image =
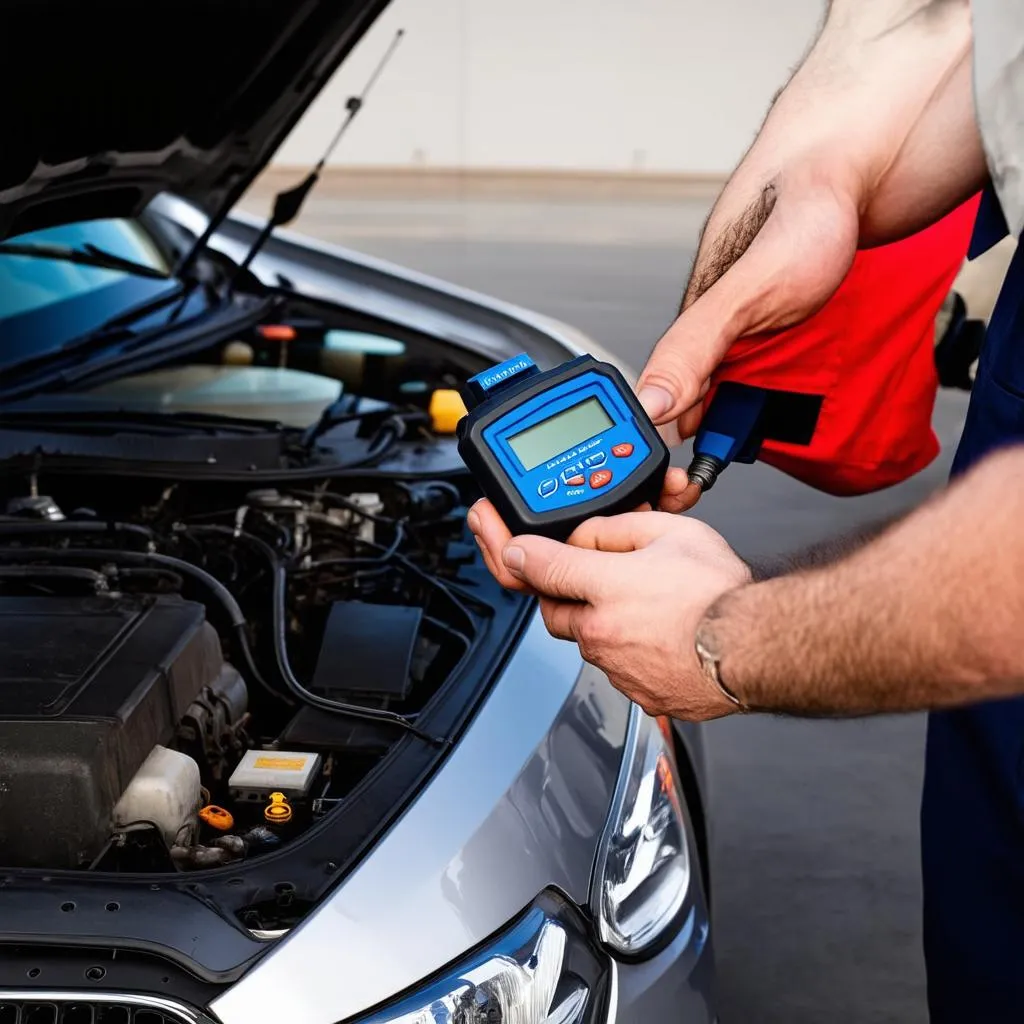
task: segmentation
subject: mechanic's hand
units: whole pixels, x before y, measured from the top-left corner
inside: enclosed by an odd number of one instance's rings
[[[577,642],[584,658],[604,671],[615,686],[650,713],[696,721],[731,715],[737,709],[703,673],[694,650],[694,632],[705,610],[720,594],[750,581],[749,569],[714,530],[697,520],[652,512],[593,518],[580,526],[566,544],[536,536],[511,537],[493,506],[484,499],[472,507],[468,520],[491,572],[505,586],[538,594],[543,618],[553,636]]]
[[[695,434],[712,373],[737,339],[793,326],[818,310],[839,287],[855,256],[859,229],[857,208],[848,193],[810,165],[777,177],[769,184],[753,182],[739,206],[734,197],[729,209],[716,209],[706,228],[682,313],[659,341],[639,379],[638,396],[654,423],[660,426],[667,442]]]

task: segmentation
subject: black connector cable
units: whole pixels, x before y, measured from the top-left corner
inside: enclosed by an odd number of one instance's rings
[[[704,493],[710,490],[723,470],[732,462],[751,463],[759,456],[763,443],[769,440],[805,446],[810,444],[815,433],[824,395],[764,388],[735,381],[721,381],[703,417],[693,443],[694,456],[687,470],[689,481],[699,486]]]

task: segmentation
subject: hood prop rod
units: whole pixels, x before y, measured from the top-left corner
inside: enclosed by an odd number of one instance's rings
[[[398,29],[388,47],[369,78],[361,93],[349,97],[345,103],[346,116],[319,160],[308,174],[298,185],[278,193],[275,197],[271,215],[240,262],[228,286],[228,293],[233,292],[239,280],[275,230],[292,222],[298,215],[306,199],[319,180],[321,173],[353,121],[364,105],[369,93],[390,61],[404,34],[404,29]],[[214,218],[179,265],[177,272],[180,276],[192,263],[200,252],[204,249],[219,224]]]

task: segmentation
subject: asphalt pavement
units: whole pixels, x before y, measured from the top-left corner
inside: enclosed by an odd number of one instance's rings
[[[763,717],[728,720],[705,727],[712,784],[714,929],[722,1024],[817,1024],[827,1021],[915,1024],[926,1021],[920,927],[918,824],[924,731],[922,715],[839,722],[803,722]],[[579,327],[638,368],[673,316],[707,205],[700,201],[518,202],[482,199],[360,200],[315,195],[297,228],[546,313]],[[733,467],[699,506],[699,512],[747,558],[770,558],[913,506],[943,484],[967,405],[962,395],[939,396],[935,422],[944,447],[942,457],[913,481],[876,495],[853,499],[830,499],[766,467]],[[265,196],[247,202],[252,211],[265,211]]]

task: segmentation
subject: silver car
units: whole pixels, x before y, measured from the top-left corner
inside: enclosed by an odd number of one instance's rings
[[[464,521],[477,492],[454,446],[459,386],[472,374],[523,351],[545,367],[598,347],[566,325],[231,212],[239,196],[385,4],[230,2],[150,8],[153,26],[126,19],[118,4],[1,3],[10,53],[0,67],[10,104],[0,174],[0,1024],[165,1024],[186,1022],[324,1024],[596,1024],[600,1022],[714,1022],[701,741],[697,730],[644,715],[569,645],[549,637],[531,599],[502,591],[485,570]],[[35,43],[50,47],[42,77]]]

